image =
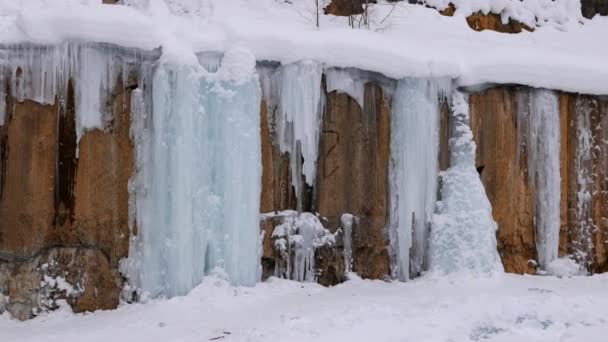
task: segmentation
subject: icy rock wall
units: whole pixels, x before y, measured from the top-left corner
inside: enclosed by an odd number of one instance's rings
[[[21,102],[27,99],[43,104],[54,104],[56,100],[65,108],[69,81],[73,82],[75,95],[76,121],[76,134],[78,142],[87,130],[106,128],[111,118],[111,106],[107,103],[119,80],[125,85],[134,72],[137,79],[143,79],[142,69],[147,65],[141,52],[112,46],[93,43],[65,43],[60,45],[34,46],[26,44],[6,46],[0,51],[0,83],[8,82],[11,96]],[[0,125],[4,122],[6,115],[6,105],[3,98],[0,102]],[[0,96],[7,90],[1,89]]]
[[[212,74],[200,66],[160,65],[154,76],[153,103],[153,116],[145,123],[136,123],[136,154],[138,169],[133,184],[134,207],[138,232],[132,239],[129,259],[122,263],[122,272],[128,275],[130,286],[143,297],[186,295],[209,272],[218,272],[234,284],[253,285],[260,278],[259,233],[258,221],[261,169],[259,114],[261,93],[253,56],[244,50],[236,49],[225,52],[218,71]]]
[[[429,228],[437,199],[439,144],[440,99],[448,90],[450,86],[449,80],[418,79],[408,78],[400,80],[395,93],[392,107],[391,130],[390,201],[391,208],[389,232],[392,255],[392,264],[391,269],[393,277],[403,281],[420,274],[428,265],[428,246]]]
[[[453,119],[452,136],[450,140],[450,168],[441,174],[441,198],[437,206],[437,212],[433,217],[429,241],[429,270],[436,275],[463,273],[477,276],[490,275],[504,271],[496,246],[496,235],[497,225],[492,216],[492,208],[489,202],[475,166],[475,151],[476,147],[469,125],[469,118],[468,99],[460,92],[454,91],[451,96]]]
[[[318,151],[318,144],[321,125],[321,116],[323,105],[321,82],[323,71],[322,65],[312,61],[304,61],[281,66],[276,69],[272,68],[261,68],[261,83],[264,95],[268,101],[269,113],[273,112],[271,126],[277,138],[280,151],[289,153],[291,180],[296,194],[300,194],[304,186],[302,180],[309,186],[313,186],[315,182]]]

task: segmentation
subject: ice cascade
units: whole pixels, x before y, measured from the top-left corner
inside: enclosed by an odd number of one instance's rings
[[[321,82],[323,70],[321,64],[313,61],[304,61],[286,65],[275,68],[266,67],[260,68],[262,89],[271,115],[269,119],[281,152],[290,154],[290,166],[291,180],[296,194],[300,194],[303,187],[302,178],[310,186],[314,185],[316,173],[316,167],[323,101],[321,89]]]
[[[389,233],[392,262],[391,268],[393,277],[403,281],[421,273],[427,265],[427,255],[429,226],[435,208],[437,187],[440,107],[440,98],[449,88],[449,80],[439,79],[435,80],[427,79],[407,78],[400,80],[394,95],[391,128],[390,196],[391,210],[390,214]]]
[[[161,64],[154,75],[152,118],[142,118],[145,122],[134,122],[135,132],[137,171],[131,185],[137,232],[132,238],[129,256],[121,265],[122,272],[128,276],[130,287],[142,296],[154,297],[184,295],[201,282],[204,275],[219,272],[233,284],[254,285],[259,279],[261,270],[259,255],[259,229],[258,222],[261,181],[260,121],[259,114],[261,92],[253,56],[246,50],[234,49],[226,52],[216,73],[209,72],[199,65],[193,66]],[[143,107],[141,96],[134,96],[134,110]]]
[[[541,269],[545,270],[550,263],[558,258],[560,222],[560,127],[559,100],[557,94],[551,90],[541,89],[531,89],[533,90],[520,92],[519,97],[518,121],[526,133],[525,141],[519,141],[526,144],[528,177],[532,193],[534,197],[534,211],[535,235],[538,263]]]
[[[451,98],[452,104],[452,135],[450,139],[450,168],[442,173],[441,199],[438,203],[437,212],[433,217],[429,241],[429,268],[431,273],[439,275],[455,273],[463,273],[477,275],[490,275],[504,271],[497,249],[496,235],[497,225],[492,216],[492,208],[475,166],[475,151],[476,147],[469,125],[469,116],[468,103],[464,95],[458,91],[454,91]]]

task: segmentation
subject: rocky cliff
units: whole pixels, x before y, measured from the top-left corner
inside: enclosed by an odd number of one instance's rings
[[[130,96],[136,82],[129,78],[118,84],[105,101],[111,110],[111,121],[106,129],[87,131],[77,144],[73,85],[71,81],[65,98],[58,98],[50,105],[6,96],[7,115],[0,131],[0,293],[9,298],[7,309],[17,318],[26,319],[45,309],[54,309],[64,298],[78,312],[117,307],[124,282],[117,266],[129,251],[129,180],[134,170]],[[364,78],[363,97],[357,98],[339,90],[327,91],[326,81],[322,85],[324,98],[315,185],[302,187],[296,194],[289,167],[291,158],[302,158],[280,152],[274,127],[276,111],[269,105],[277,99],[265,98],[261,106],[261,144],[263,172],[260,213],[277,213],[289,209],[318,213],[324,226],[337,236],[335,245],[317,249],[315,269],[320,283],[331,286],[345,279],[343,214],[353,215],[355,219],[351,228],[352,270],[364,278],[383,279],[391,276],[387,225],[390,214],[389,181],[391,118],[394,81],[383,76],[354,70],[346,70]],[[470,91],[471,126],[477,146],[477,168],[493,208],[494,219],[498,224],[498,247],[506,271],[516,273],[535,273],[537,260],[535,201],[538,195],[530,184],[525,141],[521,139],[523,126],[519,112],[529,88],[524,86],[498,86],[479,91]],[[556,92],[559,98],[561,196],[560,201],[560,255],[570,255],[591,272],[605,272],[608,268],[607,240],[608,232],[608,126],[608,101],[605,97]],[[281,221],[280,215],[263,215],[259,226],[265,232],[262,260],[266,277],[273,274],[280,257],[273,245],[272,232]],[[442,170],[448,167],[449,110],[445,105],[441,113],[439,163]],[[1,85],[10,95],[10,81]],[[10,72],[25,72],[20,68]]]

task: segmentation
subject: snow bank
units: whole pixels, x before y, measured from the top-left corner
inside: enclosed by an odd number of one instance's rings
[[[0,43],[29,42],[55,44],[67,40],[103,42],[144,49],[162,46],[164,62],[193,64],[196,51],[225,51],[236,45],[250,49],[257,60],[277,61],[286,64],[304,60],[314,60],[327,66],[349,67],[378,72],[396,79],[407,77],[453,77],[458,85],[471,86],[488,83],[513,83],[592,94],[608,94],[608,66],[605,62],[608,46],[602,43],[608,34],[608,18],[597,17],[592,20],[580,18],[580,5],[577,0],[527,0],[522,2],[514,0],[456,0],[458,9],[456,17],[441,16],[436,10],[402,2],[394,6],[384,3],[373,7],[370,30],[349,29],[345,18],[321,15],[320,30],[311,22],[314,2],[303,0],[285,2],[268,0],[194,1],[124,1],[132,6],[84,4],[74,0],[56,1],[33,0],[14,3],[6,1],[0,4]],[[535,32],[510,35],[493,32],[476,32],[470,29],[462,16],[478,10],[502,12],[504,18],[513,17],[525,23],[541,25]],[[426,2],[441,8],[447,6],[448,0],[429,0]],[[341,84],[359,94],[357,87]]]
[[[574,260],[569,257],[563,257],[554,260],[547,265],[546,270],[546,274],[556,276],[561,278],[564,277],[570,277],[580,275],[586,275],[586,271]]]
[[[560,27],[570,23],[577,23],[583,19],[580,0],[422,0],[423,3],[441,10],[446,9],[451,3],[456,9],[455,15],[460,15],[465,17],[477,12],[481,12],[485,14],[492,13],[500,14],[503,22],[507,22],[511,18],[525,24],[530,27],[550,25]]]

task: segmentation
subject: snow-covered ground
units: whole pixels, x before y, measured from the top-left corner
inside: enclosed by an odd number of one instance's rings
[[[441,342],[480,341],[531,342],[538,341],[605,342],[608,330],[608,275],[560,279],[552,277],[505,275],[489,279],[434,279],[422,278],[406,283],[392,283],[355,279],[331,288],[309,283],[301,283],[273,278],[252,288],[230,286],[217,278],[209,277],[188,295],[167,300],[157,300],[144,304],[124,304],[116,310],[76,315],[65,309],[24,322],[10,320],[6,315],[0,317],[0,341],[101,341],[105,342],[134,341],[209,341],[217,338],[222,341],[333,341],[392,341]]]

